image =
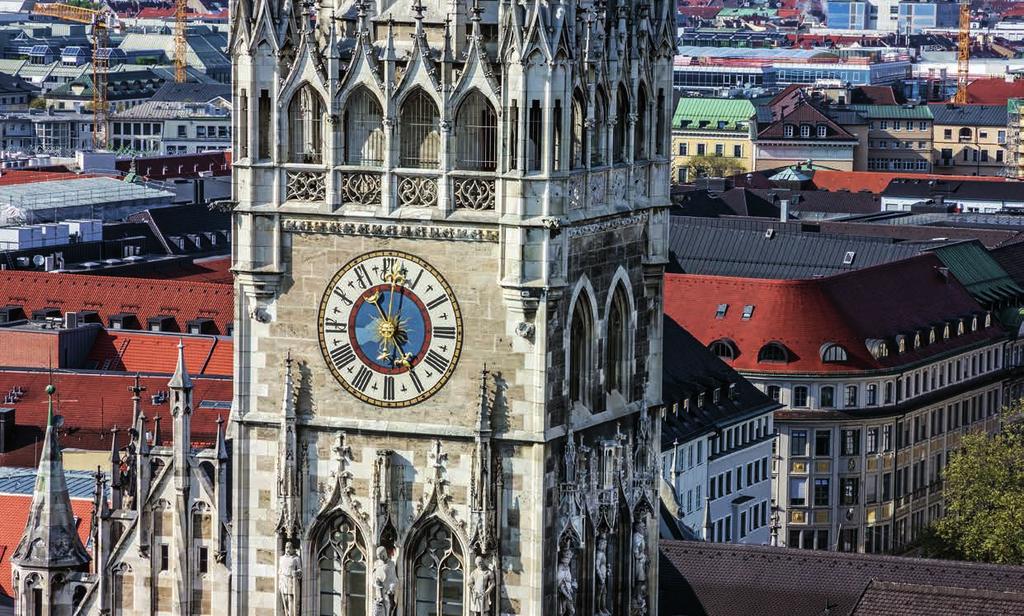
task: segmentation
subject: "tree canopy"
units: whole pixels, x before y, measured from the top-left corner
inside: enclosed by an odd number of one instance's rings
[[[699,155],[690,157],[686,164],[689,178],[703,177],[728,177],[742,172],[746,170],[742,162],[735,158],[720,156],[714,156]]]
[[[936,535],[958,556],[971,560],[1002,564],[1024,565],[1024,403],[1018,402],[1003,411],[1003,429],[995,436],[979,433],[965,435],[961,443],[961,450],[953,456],[945,471],[945,515],[935,523]]]

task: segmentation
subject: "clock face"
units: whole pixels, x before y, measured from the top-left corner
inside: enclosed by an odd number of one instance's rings
[[[318,322],[320,345],[325,361],[336,378],[354,396],[373,405],[395,408],[414,405],[436,393],[450,377],[458,361],[462,343],[462,322],[459,306],[449,285],[428,263],[412,255],[396,251],[375,251],[355,258],[338,271],[329,284],[320,303]]]

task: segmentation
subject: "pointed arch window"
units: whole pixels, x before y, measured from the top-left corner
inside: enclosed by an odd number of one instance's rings
[[[606,160],[606,153],[605,134],[607,123],[607,102],[602,91],[598,89],[595,95],[594,110],[593,141],[591,156],[591,162],[593,166],[599,166],[605,164]]]
[[[634,142],[635,160],[648,160],[647,140],[648,142],[647,127],[648,101],[645,89],[642,86],[639,90],[637,106],[637,119],[634,128]]]
[[[413,550],[413,616],[458,616],[463,613],[464,599],[464,568],[461,550],[456,542],[450,529],[441,523],[436,523],[427,529]]]
[[[456,118],[456,167],[460,169],[479,171],[495,171],[497,164],[497,115],[489,101],[480,92],[474,91],[466,99],[459,108]]]
[[[666,133],[665,128],[665,95],[663,89],[659,89],[657,97],[656,116],[655,145],[655,154],[662,157],[665,153],[665,137]]]
[[[614,128],[613,143],[613,163],[620,163],[624,161],[626,157],[626,146],[629,112],[629,97],[624,86],[620,85],[616,105],[616,119]]]
[[[385,139],[383,129],[381,107],[378,100],[365,88],[361,88],[348,99],[344,114],[345,138],[345,163],[352,165],[381,166],[384,162]]]
[[[289,136],[288,151],[288,161],[292,163],[319,164],[323,163],[323,140],[322,121],[325,111],[325,107],[320,96],[311,85],[305,84],[293,96],[288,108],[288,132]]]
[[[590,388],[593,358],[592,353],[594,333],[593,326],[594,318],[585,295],[579,295],[573,313],[570,330],[569,387],[570,402],[577,402],[589,407],[590,401]]]
[[[317,544],[318,580],[318,615],[323,616],[362,616],[366,613],[367,573],[365,544],[358,530],[347,516],[340,515],[333,519],[321,536]]]
[[[402,167],[419,168],[437,168],[440,163],[440,125],[439,114],[436,104],[423,90],[417,90],[406,99],[402,106],[400,114],[401,139],[400,152],[400,163]]]
[[[571,119],[571,168],[576,169],[584,167],[586,163],[586,129],[585,125],[586,117],[586,103],[581,93],[576,92],[572,98]]]
[[[627,298],[621,286],[618,286],[614,293],[608,315],[607,330],[606,375],[606,387],[609,392],[616,391],[628,400],[629,366],[629,330],[628,326],[630,312]]]

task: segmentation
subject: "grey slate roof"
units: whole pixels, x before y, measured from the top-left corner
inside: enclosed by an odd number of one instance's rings
[[[713,219],[672,216],[669,241],[670,257],[670,271],[710,275],[778,279],[807,279],[835,274],[904,259],[919,254],[925,245],[895,242],[886,239],[793,231],[781,224],[772,227],[771,238],[767,233],[764,221],[736,219]],[[853,263],[844,264],[844,258],[849,251],[854,253]]]
[[[184,83],[166,82],[153,96],[150,100],[154,101],[175,102],[198,102],[205,103],[219,97],[231,101],[231,86],[217,83],[213,84],[188,82]]]
[[[31,495],[36,481],[37,469],[33,468],[13,467],[0,467],[0,494]],[[70,498],[91,499],[95,488],[95,481],[94,472],[88,471],[65,470],[65,476]]]
[[[705,346],[666,314],[663,318],[664,346],[663,379],[663,400],[666,406],[666,417],[662,426],[662,446],[667,448],[676,440],[682,442],[711,431],[781,407],[708,350]],[[725,393],[720,393],[719,404],[714,404],[712,391],[725,387]],[[705,393],[703,407],[698,406],[698,395]],[[689,400],[689,412],[683,408],[683,400]],[[734,397],[728,395],[729,385],[734,386]]]
[[[934,125],[957,125],[980,126],[1007,127],[1007,107],[1000,105],[956,105],[949,103],[937,103],[928,105],[934,117]]]
[[[985,590],[924,584],[911,584],[895,582],[871,581],[850,616],[933,616],[939,614],[955,614],[959,616],[987,616],[995,614],[1002,616],[1024,616],[1024,594],[1016,592]]]
[[[914,558],[742,545],[662,540],[660,546],[659,614],[667,616],[820,616],[826,613],[836,616],[850,616],[872,580],[924,586],[944,587],[947,591],[967,587],[978,591],[1019,592],[1024,586],[1024,567]],[[958,611],[937,610],[928,614],[962,614]],[[888,615],[912,614],[916,612],[883,612]],[[997,609],[984,614],[1003,614]]]
[[[1018,182],[1002,182],[955,180],[954,181],[905,179],[897,178],[892,181],[883,192],[883,196],[900,197],[918,197],[924,199],[933,199],[941,196],[961,199],[980,200],[994,200],[1020,202],[1024,202],[1024,183]]]

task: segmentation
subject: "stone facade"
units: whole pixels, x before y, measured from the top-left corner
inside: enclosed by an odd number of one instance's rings
[[[648,409],[660,404],[661,277],[666,256],[673,21],[670,2],[525,6],[515,3],[325,3],[317,7],[243,0],[233,13],[231,45],[235,68],[235,154],[236,390],[231,428],[234,452],[231,612],[235,614],[433,614],[522,614],[650,614],[655,612],[658,421]],[[381,249],[427,263],[450,288],[461,319],[450,378],[418,404],[372,404],[374,387],[407,378],[414,369],[333,359],[323,317],[337,273]],[[356,365],[370,366],[362,399],[334,376]],[[405,269],[373,275],[402,275],[401,297],[414,296]],[[362,306],[371,295],[355,291]]]

